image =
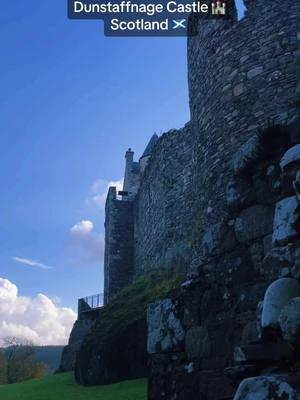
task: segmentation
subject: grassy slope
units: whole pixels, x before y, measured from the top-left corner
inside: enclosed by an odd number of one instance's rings
[[[179,286],[179,277],[172,272],[160,271],[155,271],[136,280],[113,297],[106,306],[102,308],[99,312],[97,321],[85,337],[77,357],[75,373],[78,381],[85,384],[104,384],[137,377],[142,377],[146,375],[146,332],[142,333],[142,325],[145,321],[147,305],[170,295]],[[139,335],[135,335],[135,329],[139,329],[136,324],[140,324]],[[132,336],[136,337],[136,346],[132,342]],[[127,335],[132,335],[129,339]]]
[[[85,387],[78,385],[74,382],[73,373],[67,373],[65,374],[59,374],[40,379],[28,381],[11,385],[6,385],[0,386],[0,399],[3,400],[87,400],[146,400],[146,380],[137,380],[127,381],[112,385]]]
[[[98,321],[93,327],[90,332],[85,338],[84,345],[90,342],[96,342],[98,346],[102,344],[105,346],[111,341],[113,332],[120,334],[124,328],[136,321],[145,318],[147,305],[151,303],[164,298],[170,294],[174,289],[178,287],[179,279],[175,274],[158,271],[144,276],[134,282],[124,289],[111,299],[107,305],[100,310],[99,314]]]

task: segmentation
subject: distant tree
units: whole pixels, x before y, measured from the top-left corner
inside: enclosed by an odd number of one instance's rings
[[[7,359],[4,351],[2,350],[0,350],[0,385],[8,383],[7,382]]]
[[[49,370],[48,365],[42,362],[36,362],[33,370],[33,374],[32,378],[40,378],[44,377],[48,375]]]
[[[34,345],[28,341],[24,341],[14,337],[10,337],[3,339],[6,346],[6,350],[5,350],[7,361],[7,383],[14,383],[34,378],[41,377],[47,375],[48,369],[46,365],[37,361],[34,359],[35,349]]]

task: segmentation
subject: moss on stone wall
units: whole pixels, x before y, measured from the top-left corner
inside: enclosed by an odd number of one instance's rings
[[[112,383],[123,379],[144,377],[147,373],[146,326],[146,309],[148,304],[165,297],[178,286],[178,278],[166,273],[151,273],[136,281],[116,295],[99,313],[99,318],[86,337],[77,356],[75,370],[75,375],[77,382],[88,385]]]

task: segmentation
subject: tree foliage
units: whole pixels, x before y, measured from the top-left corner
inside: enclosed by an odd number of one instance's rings
[[[7,360],[5,354],[3,350],[1,350],[0,353],[0,385],[8,383],[7,382]]]
[[[30,342],[26,342],[14,337],[9,337],[4,339],[5,348],[2,352],[2,358],[0,355],[0,384],[2,376],[2,383],[14,383],[30,379],[46,376],[48,372],[48,368],[46,364],[39,362],[34,359],[35,351],[34,345]]]

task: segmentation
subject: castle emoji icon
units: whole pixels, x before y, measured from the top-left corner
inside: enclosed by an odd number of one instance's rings
[[[225,0],[221,1],[223,2],[219,1],[213,1],[212,4],[212,15],[226,15],[226,4]]]

